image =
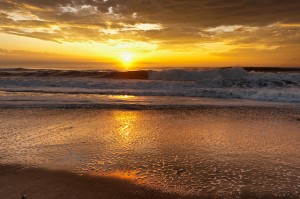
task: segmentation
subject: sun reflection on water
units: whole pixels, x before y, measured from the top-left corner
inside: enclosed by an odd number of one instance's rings
[[[103,177],[104,176],[113,178],[121,180],[125,180],[133,182],[139,184],[144,184],[146,183],[146,179],[144,177],[140,176],[136,170],[114,170],[114,171],[102,173],[103,172],[89,172],[88,175],[93,176],[99,176]]]
[[[115,170],[115,171],[108,173],[107,172],[107,176],[108,176],[116,178],[125,180],[136,181],[137,179],[141,179],[140,176],[138,176],[136,171],[134,170],[127,171]]]
[[[137,96],[127,95],[111,95],[110,98],[116,99],[120,99],[122,100],[125,99],[123,100],[135,98]]]
[[[116,112],[114,115],[114,117],[117,127],[117,131],[116,135],[119,142],[118,144],[126,146],[130,145],[136,138],[135,131],[133,131],[135,127],[135,123],[137,122],[137,115],[135,112],[131,112],[124,111],[120,112]]]

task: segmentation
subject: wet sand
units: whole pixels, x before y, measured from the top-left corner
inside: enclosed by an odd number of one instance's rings
[[[0,109],[0,198],[77,198],[299,198],[300,180],[300,150],[299,146],[300,138],[300,107],[292,107],[210,107],[194,110],[113,110],[89,109]]]
[[[20,166],[8,165],[2,165],[0,168],[0,198],[5,199],[19,199],[23,198],[34,199],[52,199],[56,198],[63,199],[75,199],[73,198],[83,199],[87,198],[92,199],[107,199],[138,198],[182,198],[178,195],[169,193],[165,193],[152,189],[134,184],[132,182],[115,178],[88,176],[81,176],[65,171],[56,171],[37,168],[24,168]],[[191,196],[186,196],[189,198],[196,198]]]
[[[38,168],[26,168],[14,165],[0,165],[0,194],[2,199],[20,199],[24,198],[33,199],[52,199],[56,198],[63,199],[125,199],[131,198],[138,199],[172,199],[221,198],[264,198],[268,199],[277,198],[297,198],[297,196],[275,196],[271,193],[258,194],[254,192],[252,193],[244,193],[238,197],[233,195],[221,195],[219,196],[214,193],[207,193],[200,195],[187,195],[164,192],[146,186],[142,186],[135,184],[130,181],[116,178],[95,176],[89,175],[81,176],[65,171],[57,171]]]

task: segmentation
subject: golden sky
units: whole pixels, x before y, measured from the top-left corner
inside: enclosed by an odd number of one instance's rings
[[[35,67],[82,68],[119,67],[121,68],[164,67],[244,66],[300,66],[300,0],[294,0],[200,0],[74,0],[0,0],[0,67]]]

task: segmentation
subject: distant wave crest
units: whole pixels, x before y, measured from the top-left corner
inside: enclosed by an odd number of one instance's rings
[[[85,94],[124,95],[151,96],[173,96],[196,97],[224,98],[250,99],[264,101],[293,102],[300,103],[300,71],[268,72],[248,70],[241,68],[228,68],[226,69],[176,70],[119,72],[111,71],[70,71],[48,70],[7,69],[0,69],[0,88],[2,91],[17,92],[32,92],[76,94]]]

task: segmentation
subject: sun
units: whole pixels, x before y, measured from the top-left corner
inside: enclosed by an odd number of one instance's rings
[[[124,53],[121,55],[122,59],[123,66],[126,67],[127,70],[131,65],[132,67],[133,60],[133,56],[134,58],[133,54],[129,53],[125,52],[127,53]]]
[[[132,62],[132,58],[133,58],[132,54],[126,53],[124,53],[123,56],[123,62],[126,63],[131,63]]]

